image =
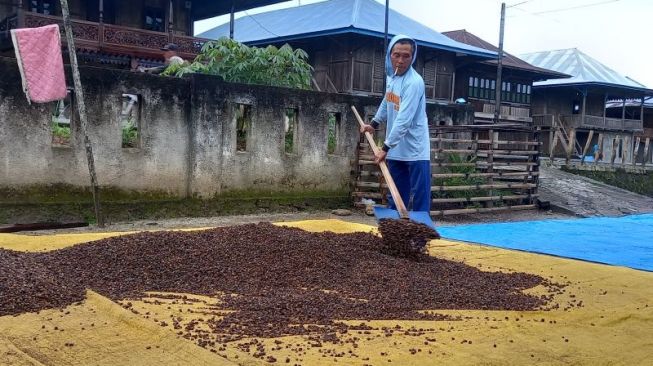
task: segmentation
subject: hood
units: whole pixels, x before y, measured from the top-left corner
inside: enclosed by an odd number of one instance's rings
[[[386,51],[386,62],[385,67],[386,71],[386,75],[390,77],[394,75],[394,70],[392,69],[392,65],[390,57],[391,51],[394,45],[400,40],[409,40],[412,44],[413,54],[412,56],[411,69],[414,64],[416,59],[417,53],[417,45],[415,41],[411,38],[405,35],[400,34],[395,36],[391,39],[388,45],[388,49]]]

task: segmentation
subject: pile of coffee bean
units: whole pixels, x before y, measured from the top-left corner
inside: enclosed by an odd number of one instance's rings
[[[207,321],[214,333],[231,335],[226,340],[235,340],[246,336],[267,337],[298,334],[332,334],[346,332],[349,327],[338,319],[447,319],[442,315],[421,310],[460,309],[530,310],[545,308],[552,297],[524,295],[521,291],[539,285],[555,287],[537,275],[518,273],[485,272],[462,263],[424,256],[417,261],[386,255],[384,240],[370,233],[337,234],[329,232],[313,233],[294,228],[279,227],[266,222],[190,232],[148,232],[115,237],[44,253],[20,253],[0,249],[0,316],[62,307],[84,299],[85,289],[91,289],[115,300],[139,298],[147,291],[189,293],[219,297],[224,309],[234,311]]]
[[[428,241],[441,238],[438,232],[430,227],[423,224],[406,219],[381,219],[379,222],[379,230],[382,236],[382,252],[392,256],[414,259],[423,258]]]

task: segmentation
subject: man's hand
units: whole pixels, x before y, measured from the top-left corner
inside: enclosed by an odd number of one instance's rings
[[[377,165],[379,164],[386,159],[387,152],[382,150],[380,150],[375,153],[375,162]]]
[[[375,130],[370,124],[364,124],[364,125],[360,127],[360,133],[363,134],[366,132],[373,134]]]

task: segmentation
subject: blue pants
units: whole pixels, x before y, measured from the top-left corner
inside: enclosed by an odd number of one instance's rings
[[[386,160],[391,175],[396,185],[402,199],[408,210],[429,212],[431,205],[431,179],[430,160],[408,161]],[[395,204],[390,194],[388,194],[389,208],[396,209]]]

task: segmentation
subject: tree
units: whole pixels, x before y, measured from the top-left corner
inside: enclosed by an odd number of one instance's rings
[[[307,61],[308,57],[307,53],[301,49],[293,49],[287,43],[279,48],[270,45],[264,48],[250,47],[234,40],[227,38],[221,38],[214,41],[210,41],[203,45],[201,52],[192,63],[176,64],[170,65],[163,74],[181,76],[187,73],[201,73],[221,76],[225,81],[232,82],[267,85],[305,89],[310,89],[312,67]]]

